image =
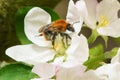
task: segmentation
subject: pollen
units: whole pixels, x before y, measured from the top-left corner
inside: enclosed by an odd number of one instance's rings
[[[64,55],[66,50],[63,40],[63,36],[62,38],[59,34],[57,37],[56,35],[56,39],[53,46],[54,50],[59,54],[57,55]]]
[[[55,45],[54,43],[54,48],[57,50],[60,46],[57,42]]]
[[[108,17],[104,16],[100,16],[99,19],[98,27],[104,27],[108,25],[109,24],[109,20]]]

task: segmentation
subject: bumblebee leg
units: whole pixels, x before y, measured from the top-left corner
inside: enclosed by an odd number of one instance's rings
[[[66,40],[66,44],[69,45],[69,38],[71,41],[71,37],[67,34],[65,32]]]
[[[52,37],[52,44],[53,46],[56,38],[57,33],[54,33]]]
[[[66,35],[66,38],[72,39],[71,38],[68,34],[64,33],[63,34],[65,37]]]
[[[69,45],[69,44],[68,40],[72,38],[67,34],[65,33],[60,33],[63,38],[64,43],[67,45]]]
[[[64,37],[71,39],[71,38],[68,34],[64,33],[60,33],[61,36]]]

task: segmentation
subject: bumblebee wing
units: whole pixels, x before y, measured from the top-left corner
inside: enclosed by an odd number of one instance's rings
[[[42,33],[45,28],[45,26],[42,27],[37,31],[41,33],[41,31]]]
[[[40,28],[38,32],[40,32],[40,33],[45,31],[46,30],[47,30],[53,25],[49,24],[47,25],[46,25]]]

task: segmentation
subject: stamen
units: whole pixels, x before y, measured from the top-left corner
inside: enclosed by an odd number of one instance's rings
[[[100,16],[99,18],[100,18],[98,25],[98,27],[104,27],[108,25],[109,24],[109,20],[108,17],[104,16]]]
[[[54,42],[53,48],[59,53],[57,54],[64,54],[66,49],[64,45],[62,39],[64,38],[60,36],[62,35],[58,34],[56,37],[55,41]]]

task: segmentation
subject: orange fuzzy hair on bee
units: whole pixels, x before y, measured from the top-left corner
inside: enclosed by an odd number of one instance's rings
[[[57,20],[53,23],[53,27],[61,30],[61,31],[65,31],[67,27],[68,23],[64,20],[60,19],[61,20]]]

